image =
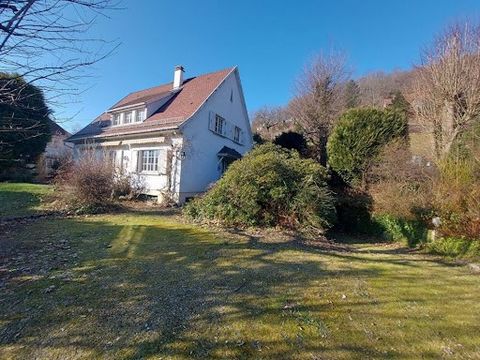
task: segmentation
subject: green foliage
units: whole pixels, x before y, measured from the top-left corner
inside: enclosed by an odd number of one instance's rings
[[[383,146],[393,139],[400,137],[406,137],[408,132],[408,128],[405,114],[394,110],[381,110],[366,108],[349,110],[342,115],[334,129],[329,139],[327,148],[329,161],[329,165],[337,172],[348,182],[354,182],[361,179],[364,172],[373,158],[378,155]]]
[[[357,107],[360,105],[360,89],[358,85],[354,80],[349,80],[345,86],[344,95],[344,99],[345,103],[344,105],[346,109],[349,109]]]
[[[392,101],[388,108],[392,109],[397,110],[402,112],[408,115],[411,111],[411,106],[410,104],[403,95],[402,92],[397,90],[389,95],[392,96]]]
[[[42,91],[36,87],[27,83],[21,78],[14,74],[10,74],[0,73],[0,86],[2,89],[2,93],[0,101],[0,134],[0,167],[5,168],[12,165],[14,160],[35,161],[38,155],[43,152],[47,143],[50,139],[49,119],[50,111],[46,104]]]
[[[302,159],[296,151],[290,151],[273,144],[265,144],[257,147],[248,154],[244,158],[233,163],[222,178],[206,195],[190,202],[185,208],[185,213],[192,218],[202,220],[215,220],[223,223],[246,226],[280,226],[294,228],[301,226],[305,231],[310,228],[325,229],[332,224],[335,216],[334,203],[333,197],[326,184],[327,170],[311,159]]]
[[[480,258],[480,241],[476,241],[463,238],[447,237],[445,238],[439,238],[427,243],[426,250],[431,253],[448,257],[455,258]]]
[[[367,192],[346,186],[335,190],[336,196],[336,205],[337,221],[335,225],[335,229],[348,233],[370,234],[371,224],[372,198]]]
[[[372,220],[372,233],[381,236],[384,240],[404,243],[410,247],[412,247],[426,242],[428,238],[428,230],[423,222],[419,220],[404,219],[382,214],[381,216],[374,216]]]
[[[293,149],[298,151],[301,155],[306,156],[308,152],[308,148],[306,139],[302,134],[291,131],[283,132],[274,139],[274,144],[278,145],[284,148],[291,150]]]

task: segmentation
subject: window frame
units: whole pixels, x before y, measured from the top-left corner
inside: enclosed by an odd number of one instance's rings
[[[141,163],[139,167],[140,173],[147,174],[154,174],[159,173],[160,165],[159,166],[160,154],[160,149],[146,149],[141,151],[140,159]]]
[[[134,122],[137,123],[144,121],[146,116],[146,109],[144,108],[140,109],[138,109],[136,110]]]
[[[121,125],[121,113],[116,113],[112,114],[112,125],[114,126]]]
[[[226,125],[226,119],[221,116],[217,114],[215,114],[214,132],[218,134],[223,136],[224,134],[224,129]]]
[[[123,120],[123,124],[127,125],[132,124],[134,116],[133,115],[133,110],[129,110],[131,111],[125,111],[124,114]],[[127,123],[127,118],[129,118],[129,120]]]

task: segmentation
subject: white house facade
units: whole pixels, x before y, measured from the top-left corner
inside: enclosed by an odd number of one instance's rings
[[[84,151],[93,151],[113,162],[120,171],[138,176],[144,185],[146,194],[156,196],[161,200],[167,196],[180,204],[189,198],[205,191],[209,185],[219,179],[229,164],[240,157],[252,148],[252,134],[242,89],[238,68],[235,67],[183,80],[184,69],[178,65],[175,69],[173,82],[148,89],[131,93],[122,99],[84,128],[66,140],[74,145],[74,158],[79,159]]]

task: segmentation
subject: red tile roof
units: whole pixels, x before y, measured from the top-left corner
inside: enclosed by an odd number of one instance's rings
[[[173,83],[170,83],[132,93],[128,95],[111,107],[111,109],[131,105],[143,103],[169,96],[173,94],[172,98],[163,105],[153,114],[143,122],[130,125],[116,126],[110,126],[110,115],[105,112],[84,128],[72,136],[66,141],[72,141],[94,137],[105,137],[121,135],[125,135],[176,128],[182,123],[193,115],[212,93],[235,68],[234,67],[219,71],[202,75],[185,80],[182,86],[178,92],[172,92]]]

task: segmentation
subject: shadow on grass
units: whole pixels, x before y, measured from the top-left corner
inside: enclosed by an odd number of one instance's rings
[[[37,194],[27,191],[17,191],[13,192],[0,190],[0,219],[7,219],[22,216],[34,215],[39,212],[35,208],[39,206],[41,202],[41,196]]]
[[[3,285],[4,294],[0,302],[2,324],[0,328],[0,346],[18,346],[20,356],[50,357],[49,349],[74,351],[84,357],[102,356],[116,358],[134,359],[152,356],[187,358],[247,358],[258,357],[275,359],[327,354],[340,354],[371,357],[402,357],[396,350],[380,351],[374,341],[362,342],[362,346],[350,345],[347,340],[337,342],[327,341],[330,331],[321,319],[331,310],[345,314],[369,311],[368,306],[379,305],[375,299],[332,305],[324,301],[309,302],[302,298],[302,292],[334,277],[340,283],[348,279],[371,279],[383,275],[379,267],[352,267],[352,261],[366,261],[361,256],[307,245],[295,239],[274,243],[267,243],[258,238],[239,233],[237,238],[221,238],[205,230],[179,224],[164,222],[121,224],[99,220],[85,221],[67,219],[37,225],[34,240],[29,229],[22,230],[16,237],[27,244],[24,251],[30,251],[29,266],[24,269],[14,267],[26,259],[15,254],[0,254],[4,266],[12,273]],[[342,264],[331,269],[320,255],[327,253]],[[392,259],[380,259],[391,264],[400,264]],[[469,332],[468,325],[455,331]],[[54,268],[50,268],[53,259],[59,259]]]

